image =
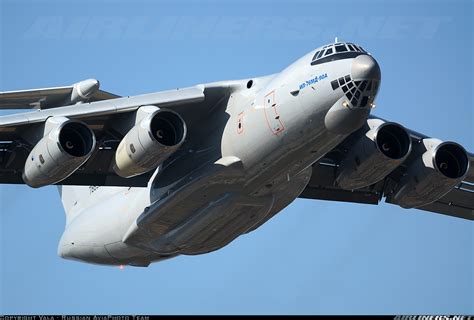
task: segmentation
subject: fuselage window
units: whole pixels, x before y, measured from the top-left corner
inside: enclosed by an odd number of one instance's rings
[[[317,58],[318,60],[323,54],[324,50],[321,50],[318,55]]]
[[[326,56],[333,53],[333,49],[331,48],[330,48],[326,50],[325,56]]]
[[[351,44],[349,44],[347,45],[350,51],[356,51],[353,45]]]
[[[345,52],[347,51],[347,47],[346,49],[345,45],[336,45],[335,47],[335,51],[338,52]]]

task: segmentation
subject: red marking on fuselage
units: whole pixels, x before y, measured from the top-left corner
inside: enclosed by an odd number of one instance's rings
[[[264,111],[267,124],[269,128],[273,134],[277,135],[284,131],[285,128],[282,122],[277,108],[277,104],[275,100],[275,91],[273,90],[264,97]]]

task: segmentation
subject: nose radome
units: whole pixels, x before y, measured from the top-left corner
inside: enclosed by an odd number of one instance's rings
[[[380,68],[376,60],[369,55],[360,55],[353,59],[351,71],[352,79],[359,80],[364,80],[368,79],[375,80],[380,80],[381,76]]]

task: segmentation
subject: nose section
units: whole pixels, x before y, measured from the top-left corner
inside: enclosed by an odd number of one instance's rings
[[[352,79],[359,80],[380,80],[381,74],[380,68],[376,60],[372,56],[368,55],[359,55],[353,59],[352,64],[351,71]]]
[[[345,85],[341,86],[344,94],[328,111],[325,117],[325,125],[328,130],[334,133],[341,134],[349,134],[361,127],[366,120],[370,112],[371,107],[378,89],[381,77],[381,73],[380,68],[377,62],[372,56],[366,54],[362,54],[352,59],[351,70],[351,76],[345,76]],[[344,81],[340,77],[339,83],[344,85]]]

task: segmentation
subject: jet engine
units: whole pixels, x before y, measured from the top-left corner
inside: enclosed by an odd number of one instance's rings
[[[93,131],[85,124],[79,121],[68,119],[64,117],[50,117],[44,125],[43,136],[30,152],[25,164],[23,174],[23,179],[25,183],[32,187],[39,187],[50,184],[58,183],[72,174],[83,164],[88,160],[95,148],[96,141]]]
[[[360,138],[357,141],[343,160],[336,173],[336,184],[343,189],[351,190],[369,186],[383,179],[388,175],[407,158],[411,150],[411,137],[401,125],[389,122],[385,122],[379,119],[369,119],[366,126],[367,130],[365,134]]]
[[[185,139],[186,135],[186,126],[184,120],[177,113],[170,110],[165,110],[152,106],[145,106],[140,108],[138,112],[146,115],[124,136],[116,151],[114,169],[119,176],[127,178],[142,174],[156,168],[181,146]]]
[[[393,193],[387,196],[387,201],[391,203],[396,203],[405,208],[410,208],[423,206],[431,203],[441,198],[464,179],[469,169],[469,158],[464,148],[458,144],[453,142],[443,142],[437,139],[422,139],[422,155],[415,160],[407,169],[407,174],[402,179]]]

